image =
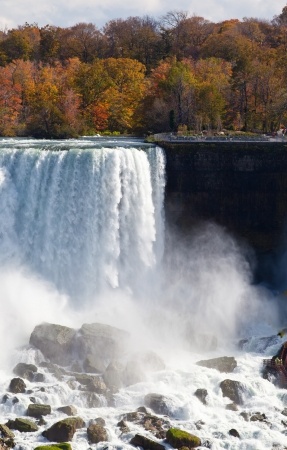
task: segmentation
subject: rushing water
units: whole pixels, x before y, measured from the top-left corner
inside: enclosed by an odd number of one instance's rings
[[[88,408],[67,384],[46,375],[45,391],[41,392],[33,383],[28,383],[38,403],[49,403],[54,408],[66,404],[74,404],[85,421],[104,416],[109,435],[109,443],[88,446],[84,430],[77,432],[73,440],[73,449],[130,448],[129,440],[140,428],[130,423],[130,432],[121,436],[116,426],[122,413],[132,411],[143,404],[145,394],[154,392],[168,396],[172,424],[197,435],[213,449],[269,450],[287,448],[287,435],[282,411],[287,404],[287,394],[261,377],[262,359],[275,353],[281,344],[279,337],[266,349],[260,348],[260,336],[275,334],[284,323],[284,299],[263,287],[253,285],[249,255],[223,230],[210,223],[187,238],[171,234],[164,222],[165,157],[162,149],[134,140],[83,138],[69,141],[46,141],[4,139],[0,141],[0,291],[1,302],[0,333],[2,345],[2,360],[0,376],[0,398],[6,393],[16,361],[39,362],[39,354],[26,346],[34,326],[43,321],[78,327],[85,322],[102,322],[128,330],[134,337],[134,350],[146,349],[156,351],[165,361],[167,369],[147,374],[145,381],[123,388],[115,395],[115,407]],[[225,408],[230,400],[222,395],[219,385],[226,377],[240,381],[244,384],[244,405],[234,412]],[[194,364],[197,360],[230,355],[236,356],[238,366],[232,374],[223,374],[213,369],[205,369]],[[19,402],[14,404],[12,399],[0,405],[0,424],[24,414],[31,399],[25,394],[18,394]],[[30,450],[44,440],[39,433],[16,433],[17,450]],[[240,412],[267,414],[266,422],[246,422]],[[208,405],[203,405],[193,394],[197,388],[208,389]],[[251,339],[244,352],[236,344],[241,337]],[[213,351],[205,344],[215,337],[218,346]],[[230,436],[228,432],[233,427],[239,432],[240,438]],[[62,417],[59,412],[46,420],[51,423]],[[22,345],[21,351],[13,349]]]

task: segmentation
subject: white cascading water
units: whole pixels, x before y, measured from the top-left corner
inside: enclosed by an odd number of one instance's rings
[[[80,144],[69,150],[53,151],[43,151],[40,143],[38,148],[16,149],[2,149],[0,155],[0,175],[1,229],[0,260],[1,264],[15,260],[25,264],[51,282],[60,290],[72,297],[82,301],[92,297],[106,288],[138,288],[159,261],[163,243],[156,239],[156,233],[162,235],[162,200],[164,184],[161,180],[153,190],[152,183],[164,178],[162,150],[155,149],[150,158],[155,166],[153,178],[150,171],[149,152],[139,151],[133,148],[81,148]]]
[[[15,404],[11,395],[6,403],[1,403],[1,398],[6,394],[14,366],[20,361],[38,364],[42,356],[27,346],[33,327],[43,321],[79,327],[84,323],[100,322],[126,329],[134,336],[134,350],[151,349],[165,359],[166,369],[146,375],[145,381],[123,388],[115,395],[115,407],[87,408],[77,392],[47,373],[44,384],[27,383],[37,403],[50,403],[54,414],[47,418],[47,426],[64,417],[55,408],[72,403],[86,423],[97,417],[104,417],[110,442],[88,446],[85,429],[78,431],[73,438],[72,450],[133,449],[129,442],[137,431],[155,439],[150,433],[133,424],[129,424],[130,432],[122,435],[116,426],[122,415],[144,405],[144,395],[152,392],[163,394],[168,398],[171,424],[197,435],[211,450],[283,450],[287,445],[287,435],[282,411],[287,404],[287,393],[261,377],[262,360],[274,354],[282,344],[280,338],[264,350],[258,337],[276,334],[286,315],[281,305],[283,300],[262,286],[253,286],[250,264],[238,245],[223,229],[211,224],[197,231],[187,239],[166,237],[164,218],[165,157],[162,149],[136,141],[84,138],[70,141],[40,141],[20,139],[4,139],[0,141],[0,335],[2,344],[0,370],[0,424],[25,414],[30,398],[25,394],[16,395],[19,401]],[[233,411],[225,409],[230,400],[222,395],[219,385],[226,378],[238,380],[245,386],[244,405]],[[195,365],[197,360],[233,355],[239,364],[233,373],[227,374]],[[16,433],[17,450],[33,450],[37,444],[47,444],[40,431],[36,433]],[[244,421],[241,411],[251,415],[258,411],[267,414],[266,422]],[[202,404],[193,394],[200,387],[208,390],[207,405]],[[216,350],[202,348],[202,344],[215,335],[218,342]],[[234,345],[241,338],[250,338],[245,351]],[[241,437],[230,436],[229,430],[235,428]],[[173,244],[164,249],[166,242]]]

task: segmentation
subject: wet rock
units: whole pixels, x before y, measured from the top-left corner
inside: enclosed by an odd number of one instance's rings
[[[41,417],[46,415],[51,414],[51,406],[46,404],[36,404],[33,403],[28,405],[27,414],[29,416],[37,418],[41,418]]]
[[[197,429],[197,430],[201,430],[202,428],[205,424],[205,422],[201,420],[198,420],[195,424],[195,425]]]
[[[42,353],[50,362],[62,365],[66,365],[72,362],[73,360],[74,338],[76,334],[76,330],[62,325],[47,323],[43,323],[35,327],[30,337],[30,344],[39,349]]]
[[[206,398],[208,394],[207,390],[205,389],[197,389],[194,394],[205,406],[207,404],[206,399]]]
[[[167,399],[164,395],[154,393],[150,393],[145,396],[144,401],[147,407],[151,408],[155,413],[163,415],[168,415],[169,413],[169,409],[167,405]]]
[[[66,405],[68,406],[63,406],[56,409],[61,412],[69,416],[75,416],[77,414],[77,410],[75,406],[71,405]]]
[[[231,404],[227,404],[225,408],[227,410],[234,411],[238,411],[238,406],[234,403],[229,403]]]
[[[129,386],[141,382],[145,381],[146,378],[141,365],[138,361],[132,360],[130,362],[129,360],[125,367],[122,374],[123,383],[125,386]]]
[[[63,376],[66,375],[66,371],[62,368],[60,367],[56,364],[45,362],[41,362],[40,365],[41,367],[45,368],[51,373],[60,381],[64,380],[63,379]]]
[[[14,434],[6,425],[2,424],[0,424],[0,450],[2,445],[3,450],[4,449],[9,448],[13,448],[15,445],[14,439],[15,435]]]
[[[44,445],[37,446],[34,450],[72,450],[72,448],[70,444],[68,443],[60,443],[58,444]]]
[[[40,383],[45,381],[45,377],[44,374],[38,372],[34,374],[33,382],[38,382]]]
[[[250,417],[250,421],[254,422],[255,421],[263,422],[267,423],[267,418],[265,414],[263,413],[257,412]]]
[[[104,372],[108,365],[114,360],[123,355],[129,336],[127,332],[112,326],[98,323],[93,323],[91,324],[83,324],[78,333],[77,338],[77,344],[79,349],[79,353],[83,355],[84,365],[84,370],[87,372]]]
[[[38,426],[33,422],[27,419],[19,418],[14,419],[16,420],[9,420],[6,424],[8,428],[22,432],[34,432],[38,431]]]
[[[122,377],[123,368],[122,364],[117,361],[112,361],[108,366],[103,374],[104,383],[105,382],[109,389],[116,391],[122,387],[123,386],[123,382]]]
[[[84,374],[77,374],[75,377],[76,381],[82,385],[85,386],[88,391],[93,392],[100,394],[105,394],[107,391],[107,387],[103,380],[104,379],[100,376],[96,376]]]
[[[130,440],[130,444],[136,447],[140,447],[144,449],[145,450],[165,450],[165,447],[161,444],[146,437],[142,435],[138,434],[137,434]]]
[[[124,420],[122,420],[117,423],[117,427],[119,427],[122,433],[128,433],[130,430],[127,424]]]
[[[126,423],[127,422],[132,422],[143,427],[147,431],[151,432],[153,435],[159,439],[165,439],[167,429],[170,428],[170,421],[148,413],[137,411],[133,412],[127,413],[122,416],[122,422]]]
[[[248,413],[244,411],[240,413],[240,417],[241,415],[245,421],[249,421],[249,417],[250,417]]]
[[[227,379],[223,380],[220,384],[220,389],[221,387],[223,397],[227,397],[234,403],[240,406],[243,402],[242,397],[243,385],[238,381]]]
[[[90,444],[96,444],[100,442],[103,442],[108,441],[108,437],[106,429],[102,426],[98,424],[92,424],[88,426],[87,430],[88,440]]]
[[[16,394],[19,393],[25,393],[26,387],[25,381],[20,378],[13,378],[10,383],[9,387],[9,391]]]
[[[37,371],[38,370],[36,366],[32,364],[20,363],[18,363],[13,370],[13,373],[18,376],[26,379],[30,381],[32,381]]]
[[[202,367],[210,368],[215,369],[222,373],[228,373],[233,372],[233,370],[237,367],[237,363],[234,357],[228,357],[224,356],[224,357],[215,358],[207,360],[202,360],[197,362],[196,364]]]
[[[94,408],[103,406],[103,401],[98,394],[91,392],[81,392],[81,396],[84,401],[85,401],[86,405],[86,407],[90,408]]]
[[[71,417],[66,419],[65,419],[55,423],[47,430],[43,431],[42,435],[50,441],[59,442],[71,441],[77,429],[84,427],[84,421],[79,417]]]
[[[195,448],[201,445],[201,441],[199,437],[177,428],[171,428],[167,431],[166,438],[167,442],[173,447],[178,449],[182,447],[193,448]]]
[[[230,429],[228,433],[230,435],[237,438],[240,438],[240,436],[237,430],[235,429]]]

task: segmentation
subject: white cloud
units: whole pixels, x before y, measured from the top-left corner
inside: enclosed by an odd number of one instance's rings
[[[175,7],[173,0],[148,0],[139,3],[132,0],[98,0],[57,0],[1,0],[0,19],[0,29],[16,27],[25,23],[37,23],[40,27],[47,24],[65,27],[71,26],[79,22],[92,22],[100,28],[111,19],[120,18],[126,18],[130,16],[143,16],[147,14],[157,18],[172,10],[188,11],[190,15],[195,14],[215,22],[233,18],[253,17],[270,20],[276,15],[280,14],[287,0],[277,0],[276,3],[269,0],[243,0],[239,1],[225,0],[178,0]]]

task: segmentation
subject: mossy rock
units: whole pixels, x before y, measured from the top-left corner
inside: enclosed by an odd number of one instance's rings
[[[17,430],[21,432],[34,432],[38,431],[38,426],[33,422],[27,419],[19,418],[14,419],[16,420],[9,420],[6,424],[10,429]]]
[[[71,444],[67,443],[61,443],[57,444],[45,445],[38,446],[33,450],[72,450]]]
[[[43,431],[42,435],[50,441],[66,443],[67,441],[71,441],[77,429],[84,427],[84,420],[79,417],[71,417],[66,419],[59,421],[54,424],[48,429]]]
[[[173,447],[179,449],[177,448],[185,447],[189,448],[189,449],[197,447],[201,445],[201,442],[200,438],[187,432],[177,428],[171,428],[167,431],[166,438],[167,442]]]

